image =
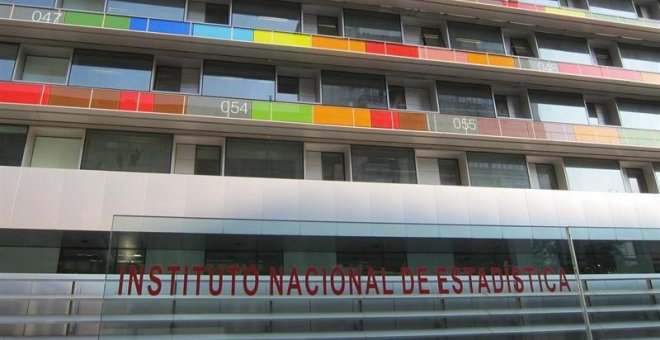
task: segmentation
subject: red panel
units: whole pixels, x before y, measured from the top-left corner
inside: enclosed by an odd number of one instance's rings
[[[638,72],[626,70],[614,68],[604,68],[602,71],[604,76],[610,78],[637,81],[642,81],[641,77]]]
[[[529,138],[533,138],[534,134],[531,120],[500,119],[499,121],[503,136],[520,137]]]
[[[120,94],[119,110],[131,111],[135,111],[137,110],[138,98],[138,93],[134,92],[122,91]]]
[[[490,135],[501,136],[501,132],[499,124],[498,119],[488,118],[484,118],[478,117],[478,122],[479,134],[486,135]]]
[[[415,46],[407,46],[399,44],[395,44],[387,43],[386,46],[386,50],[388,55],[393,55],[406,57],[419,58],[419,48]]]
[[[154,110],[154,94],[150,93],[139,93],[139,98],[138,111],[151,112],[155,111]]]
[[[0,102],[10,103],[31,104],[39,105],[41,102],[44,86],[42,85],[21,84],[13,83],[0,83]]]
[[[580,65],[575,64],[563,63],[559,63],[559,72],[561,73],[574,74],[580,75],[581,74],[580,69]]]
[[[400,124],[400,116],[398,112],[392,112],[392,125],[394,129],[400,129],[401,125]]]
[[[366,44],[365,51],[369,53],[384,54],[386,54],[385,43],[373,42],[366,42]]]
[[[529,10],[538,10],[537,6],[530,4],[521,3],[505,1],[501,1],[503,5],[508,7],[524,9]]]
[[[50,99],[50,95],[52,87],[48,85],[46,85],[45,87],[44,85],[44,90],[42,95],[41,104],[46,106]]]
[[[580,65],[580,67],[582,75],[590,76],[595,77],[602,77],[601,67],[596,66]]]
[[[370,110],[371,118],[371,126],[375,128],[386,128],[391,129],[393,126],[392,118],[392,114],[390,111],[382,110]]]

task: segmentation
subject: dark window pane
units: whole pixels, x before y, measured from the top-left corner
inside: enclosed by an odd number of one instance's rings
[[[417,183],[414,153],[414,149],[385,147],[365,146],[352,146],[351,150],[353,181],[370,182],[397,183]]]
[[[220,24],[227,25],[229,22],[229,6],[224,4],[220,4],[206,3],[205,18],[205,22],[208,23]]]
[[[0,166],[21,166],[27,135],[27,127],[23,126],[0,125]]]
[[[643,169],[631,168],[626,168],[625,171],[626,179],[630,188],[630,192],[635,193],[648,193],[648,189],[644,175]]]
[[[535,119],[540,121],[555,122],[577,124],[588,124],[588,117],[583,98],[581,94],[555,92],[538,90],[530,90],[529,94],[532,112]]]
[[[438,47],[445,47],[444,40],[443,41],[441,30],[433,28],[423,27],[421,29],[422,41],[423,45],[427,46]]]
[[[494,96],[495,100],[495,104],[498,118],[499,117],[510,117],[510,113],[509,110],[506,96],[502,95],[496,95]]]
[[[344,31],[346,37],[370,40],[376,40],[396,42],[402,42],[402,36],[400,19],[399,15],[365,11],[344,9]]]
[[[156,78],[154,86],[154,90],[158,91],[162,91],[179,92],[181,88],[181,68],[177,67],[158,66],[156,70]]]
[[[385,253],[381,252],[367,253],[353,253],[337,252],[337,265],[346,269],[350,268],[354,269],[362,269],[362,274],[367,273],[369,268],[373,268],[379,274],[383,268],[386,275],[396,275],[401,273],[401,268],[407,266],[407,258],[406,253]]]
[[[617,99],[617,104],[619,112],[619,116],[622,126],[632,128],[656,130],[660,130],[660,101],[646,101],[630,99],[622,99]]]
[[[589,241],[579,240],[575,240],[574,244],[578,266],[581,273],[588,274],[645,273],[653,272],[652,255],[644,249],[643,245],[650,242],[618,241],[599,241],[593,240]]]
[[[511,38],[510,41],[511,47],[511,51],[513,55],[527,57],[535,57],[535,56],[527,39],[521,38]]]
[[[283,257],[282,252],[247,252],[233,251],[235,252],[215,251],[206,251],[206,266],[222,266],[225,268],[232,266],[239,265],[241,268],[240,273],[247,265],[256,265],[258,272],[263,275],[268,275],[270,267],[278,268],[283,266]]]
[[[121,53],[105,51],[81,50],[76,49],[70,73],[69,85],[80,86],[147,91],[151,88],[151,78],[153,63],[153,57],[150,55]]]
[[[321,35],[326,35],[337,36],[339,35],[338,26],[338,21],[337,17],[323,16],[319,15],[317,18],[317,33]]]
[[[534,170],[533,174],[534,178],[537,182],[538,189],[557,190],[558,186],[554,166],[551,164],[543,164],[537,163],[533,164],[535,172]]]
[[[209,61],[205,61],[204,66],[203,85],[202,94],[212,96],[266,100],[272,101],[275,97],[275,67],[266,65],[248,64],[231,62]]]
[[[55,6],[55,1],[57,0],[3,0],[0,2],[12,4],[29,6],[46,7],[51,7],[51,8]]]
[[[62,5],[60,6],[64,9],[70,9],[86,11],[99,12],[103,12],[105,5],[105,0],[62,0]]]
[[[438,163],[440,179],[440,185],[461,185],[460,174],[459,168],[458,161],[454,159],[438,159]]]
[[[539,52],[539,57],[546,60],[559,61],[586,64],[591,64],[591,58],[586,40],[583,38],[565,36],[542,33],[536,33]]]
[[[232,25],[239,27],[252,28],[279,31],[300,32],[301,14],[300,4],[291,2],[270,0],[234,0],[232,10]]]
[[[448,22],[448,26],[450,39],[452,48],[466,50],[487,52],[504,54],[504,47],[501,33],[499,27],[452,22]]]
[[[283,76],[278,76],[277,92],[277,101],[299,101],[299,78],[295,77]]]
[[[455,114],[486,117],[495,117],[493,99],[490,86],[486,85],[438,81],[437,86],[439,105],[441,113]]]
[[[595,48],[594,51],[595,57],[598,65],[605,66],[614,66],[612,58],[609,50],[607,49]]]
[[[164,134],[111,131],[87,130],[81,169],[141,172],[170,173],[170,168],[172,141],[172,135]]]
[[[322,180],[341,181],[345,181],[344,153],[325,152],[321,152],[322,164]]]
[[[621,170],[617,161],[586,159],[565,159],[564,161],[566,174],[570,190],[585,191],[612,192],[625,192]]]
[[[0,44],[0,80],[11,80],[12,78],[14,68],[16,61],[17,53],[18,49],[18,45],[10,44],[6,44],[2,43],[4,44]]]
[[[302,143],[298,142],[288,141],[260,140],[227,138],[226,153],[225,176],[282,178],[303,179],[303,152]]]
[[[184,16],[186,1],[184,0],[108,0],[107,5],[107,12],[114,14],[143,17],[159,18],[180,21],[184,20]]]
[[[402,86],[389,86],[389,94],[390,108],[397,109],[406,109],[406,105],[405,88]]]
[[[525,157],[516,155],[493,154],[481,153],[468,153],[468,163],[471,186],[495,187],[514,188],[530,188],[530,184]]]
[[[212,175],[214,176],[221,175],[221,146],[208,146],[196,145],[195,162],[195,175]]]
[[[328,105],[348,106],[352,107],[375,108],[387,108],[385,77],[377,75],[329,71],[322,71],[322,78],[323,104]]]
[[[61,248],[58,269],[58,273],[71,274],[102,274],[106,273],[106,266],[108,258],[107,249]]]

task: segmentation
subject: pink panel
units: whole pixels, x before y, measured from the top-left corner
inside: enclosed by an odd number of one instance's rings
[[[138,93],[136,92],[121,91],[120,94],[119,110],[132,111],[136,111],[138,106]]]
[[[638,72],[620,69],[614,68],[603,68],[603,74],[605,77],[625,80],[640,81],[642,80],[641,76]]]
[[[539,10],[536,5],[522,3],[505,1],[502,1],[502,5],[509,7],[516,8],[524,9],[529,10],[535,10],[535,11]]]
[[[498,119],[486,118],[478,118],[478,122],[479,134],[486,135],[491,135],[500,136],[501,134],[500,128],[499,124]]]
[[[467,54],[466,52],[456,51],[454,52],[455,58],[453,59],[457,62],[468,63],[468,59]]]
[[[534,136],[533,128],[530,120],[503,119],[499,120],[502,133],[503,136],[518,137],[529,138],[533,138]]]
[[[426,58],[431,60],[448,61],[454,61],[454,53],[453,51],[444,49],[426,48]]]
[[[559,72],[561,73],[574,74],[580,75],[581,74],[580,69],[580,65],[575,64],[563,63],[559,63]]]
[[[139,94],[138,111],[151,112],[155,111],[154,110],[154,94],[152,93],[145,93],[143,92]]]
[[[580,68],[583,75],[595,77],[603,77],[601,70],[602,68],[597,66],[581,65],[580,64]]]

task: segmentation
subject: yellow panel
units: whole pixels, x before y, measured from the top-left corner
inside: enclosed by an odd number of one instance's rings
[[[481,64],[488,65],[488,58],[486,54],[480,53],[467,53],[467,58],[469,63],[476,64]]]
[[[273,42],[273,32],[270,31],[254,30],[254,42],[261,43],[269,43],[269,44]]]
[[[649,83],[660,84],[660,74],[641,72],[642,78],[645,83]]]
[[[353,109],[354,121],[354,126],[359,127],[371,127],[371,119],[370,110],[366,109]]]
[[[349,47],[351,51],[356,52],[365,52],[366,50],[366,45],[364,41],[349,40]]]
[[[579,11],[549,7],[545,7],[545,12],[550,13],[569,16],[578,17],[582,17],[582,18],[586,17],[586,13]]]
[[[620,140],[618,134],[617,129],[613,128],[601,127],[584,126],[578,125],[574,125],[573,128],[577,141],[596,143],[607,144],[620,144]]]
[[[310,47],[312,46],[312,41],[311,36],[307,35],[290,33],[274,32],[272,42],[279,45],[299,46]],[[256,42],[256,35],[255,40]]]
[[[515,63],[514,58],[506,56],[492,55],[488,55],[489,64],[492,65],[496,66],[509,67],[515,67]]]
[[[336,125],[353,126],[353,109],[349,108],[326,106],[314,106],[314,124]]]

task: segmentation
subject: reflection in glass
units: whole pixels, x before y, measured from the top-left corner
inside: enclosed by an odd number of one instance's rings
[[[346,37],[363,39],[368,40],[372,40],[396,42],[402,42],[401,24],[399,15],[375,12],[348,9],[344,9],[344,31]]]
[[[23,66],[21,72],[17,75],[17,79],[25,81],[34,82],[56,84],[64,84],[66,81],[67,74],[69,67],[69,58],[62,58],[38,56],[31,56],[29,55],[24,57]]]
[[[581,38],[541,33],[536,34],[539,51],[539,58],[546,60],[574,63],[587,64],[591,64],[591,57],[587,43],[585,39]]]
[[[489,85],[461,83],[444,81],[437,81],[437,91],[440,113],[466,115],[484,117],[495,117],[495,111],[492,92]]]
[[[0,43],[0,80],[11,80],[12,78],[14,67],[16,60],[18,49],[18,45]]]
[[[252,99],[273,101],[275,98],[275,70],[274,66],[220,61],[204,61],[204,68],[202,95]]]
[[[300,4],[286,1],[268,0],[234,0],[232,6],[232,25],[238,27],[251,28],[277,31],[296,32],[300,32],[301,28],[301,13]]]
[[[530,184],[525,157],[516,155],[477,153],[470,152],[467,155],[471,186],[514,188],[530,188]]]
[[[600,14],[632,18],[638,18],[636,13],[632,2],[625,0],[588,0],[589,8],[591,12]]]
[[[62,0],[61,8],[65,9],[69,9],[85,11],[98,12],[103,12],[105,5],[106,0]]]
[[[622,99],[617,99],[617,104],[619,111],[619,117],[621,121],[621,125],[625,127],[652,130],[660,130],[660,102],[652,101],[646,101],[630,99]]]
[[[504,54],[505,52],[501,33],[499,27],[454,22],[448,22],[448,26],[451,48],[465,50]]]
[[[575,124],[589,124],[588,115],[582,95],[578,94],[555,92],[540,90],[529,90],[529,96],[533,116],[536,120],[548,122],[555,122]]]
[[[107,5],[107,13],[131,16],[142,17],[147,17],[172,20],[179,21],[183,21],[185,9],[186,0],[108,0]]]
[[[634,70],[640,71],[660,73],[660,48],[647,46],[639,46],[623,44],[619,44],[619,48],[623,66],[624,68]]]
[[[81,169],[140,172],[169,173],[172,147],[172,135],[164,134],[117,131],[87,130]]]
[[[409,183],[413,184],[417,183],[414,153],[413,149],[387,147],[365,146],[351,146],[351,158],[353,180],[357,181],[366,182],[399,183]]]
[[[227,138],[226,145],[225,176],[230,176],[280,178],[303,179],[303,150],[302,143],[290,141],[264,140],[249,139]]]
[[[73,62],[70,73],[69,85],[90,87],[120,89],[143,91],[149,91],[151,84],[151,79],[153,64],[153,58],[151,55],[123,53],[106,51],[84,50],[76,50],[74,55]]]
[[[625,192],[621,170],[617,161],[601,160],[573,159],[569,158],[564,160],[566,174],[570,190],[583,191],[614,192]]]
[[[386,84],[384,76],[377,75],[353,73],[329,71],[322,71],[322,92],[323,104],[366,108],[387,108],[386,93]]]

